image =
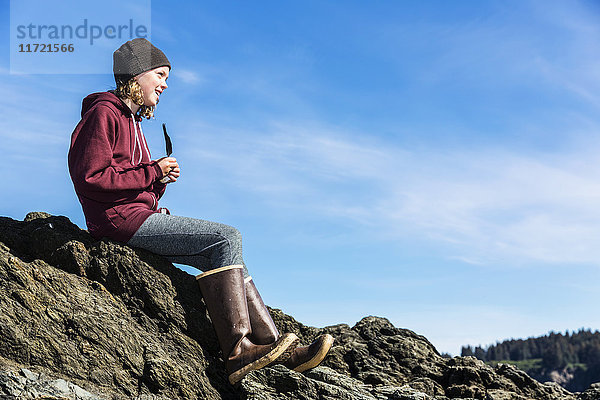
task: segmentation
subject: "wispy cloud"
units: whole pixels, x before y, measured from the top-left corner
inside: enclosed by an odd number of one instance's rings
[[[193,71],[185,69],[177,69],[176,75],[178,79],[181,79],[184,83],[192,85],[202,84],[206,81],[199,74]]]
[[[572,150],[563,154],[526,154],[483,148],[467,151],[437,148],[413,149],[381,143],[359,134],[347,136],[328,128],[304,130],[281,124],[273,127],[271,133],[244,132],[229,140],[219,135],[219,143],[206,143],[202,158],[208,163],[219,166],[220,173],[237,189],[252,194],[270,207],[314,215],[334,221],[354,221],[357,231],[366,230],[388,240],[417,235],[423,239],[446,243],[448,257],[464,259],[474,264],[497,263],[501,261],[595,263],[600,257],[600,213],[596,210],[600,200],[600,168],[595,167],[595,153],[590,150]],[[203,169],[207,166],[199,164],[192,167]]]
[[[473,98],[463,99],[469,106],[455,109],[473,138],[491,138],[495,135],[477,131],[479,122],[468,123],[473,119],[472,110],[481,107],[494,109],[482,118],[503,118],[513,123],[497,129],[497,136],[481,145],[462,140],[462,149],[425,140],[420,146],[400,145],[392,138],[361,131],[351,132],[323,123],[274,123],[266,129],[243,128],[237,133],[210,126],[203,128],[219,139],[204,138],[188,146],[188,154],[197,154],[197,171],[215,170],[221,182],[228,182],[233,190],[243,191],[273,210],[294,214],[317,215],[331,223],[353,223],[358,235],[365,232],[387,240],[415,237],[441,244],[448,258],[479,265],[506,263],[512,265],[538,262],[595,264],[599,258],[600,216],[596,210],[600,199],[600,170],[596,165],[600,127],[593,114],[581,106],[597,107],[600,102],[594,88],[600,88],[598,69],[598,45],[587,37],[597,30],[585,6],[570,7],[558,2],[542,9],[533,2],[520,5],[517,11],[505,6],[494,8],[494,14],[451,26],[434,25],[429,28],[440,34],[431,58],[414,70],[418,91],[430,89],[441,92],[438,84],[459,81],[444,100],[450,109],[459,92],[474,90]],[[519,137],[520,130],[525,132],[522,136],[536,144],[556,141],[561,151],[538,151],[503,141],[502,136]],[[408,36],[396,24],[380,28],[391,41],[379,44],[387,58],[399,53],[384,46],[396,46]],[[292,110],[296,104],[307,104],[303,99],[282,97],[280,89],[266,85],[264,91],[256,90],[257,99],[276,98]],[[413,137],[426,136],[432,128],[424,124],[414,129]],[[568,55],[556,51],[555,38]],[[492,131],[495,121],[482,121]],[[541,98],[539,105],[529,98]],[[535,26],[529,25],[529,18],[534,18]]]

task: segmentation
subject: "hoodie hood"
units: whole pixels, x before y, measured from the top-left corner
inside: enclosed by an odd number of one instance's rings
[[[151,159],[150,151],[142,131],[140,122],[142,118],[138,115],[134,115],[131,110],[124,101],[117,96],[114,91],[92,93],[84,98],[82,104],[81,117],[84,118],[86,114],[92,110],[98,105],[104,103],[109,103],[111,107],[115,112],[121,112],[122,117],[131,120],[131,125],[128,124],[130,134],[132,138],[131,157],[130,161],[131,165],[139,164],[145,157],[143,153],[147,153],[147,161]]]
[[[84,115],[97,104],[103,102],[107,102],[115,106],[118,110],[122,111],[124,115],[128,117],[133,114],[131,109],[116,95],[114,91],[110,91],[104,92],[93,93],[85,97],[82,102],[81,117],[83,118]],[[141,117],[135,115],[136,120],[140,121]]]

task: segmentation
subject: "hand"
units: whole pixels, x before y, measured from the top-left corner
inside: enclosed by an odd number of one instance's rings
[[[158,164],[161,169],[163,173],[163,179],[168,177],[170,179],[164,183],[175,182],[180,175],[180,169],[178,163],[174,157],[164,157],[158,160]]]

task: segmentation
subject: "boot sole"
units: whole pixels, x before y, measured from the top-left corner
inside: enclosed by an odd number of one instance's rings
[[[255,361],[230,374],[229,376],[229,380],[232,385],[237,384],[246,375],[250,372],[256,370],[263,368],[273,363],[287,359],[295,348],[299,340],[295,334],[291,333],[287,333],[281,337],[277,346],[267,354]]]
[[[307,370],[315,367],[319,365],[324,359],[331,348],[334,341],[333,335],[326,334],[324,336],[324,340],[323,344],[315,356],[306,362],[294,368],[294,371],[299,372],[303,372]]]

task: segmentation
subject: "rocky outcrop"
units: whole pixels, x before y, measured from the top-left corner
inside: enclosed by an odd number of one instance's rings
[[[33,390],[51,398],[76,398],[77,393],[103,399],[438,399],[577,399],[575,395],[554,384],[541,384],[512,366],[502,365],[492,368],[471,357],[444,359],[424,337],[408,330],[397,328],[384,318],[367,317],[352,327],[341,324],[320,329],[305,326],[279,310],[273,309],[274,320],[281,330],[294,332],[307,343],[322,332],[332,333],[336,340],[330,355],[320,367],[302,374],[277,366],[250,373],[237,388],[228,384],[215,336],[194,278],[158,256],[107,240],[96,241],[64,217],[30,212],[22,222],[0,216],[0,399]],[[595,399],[595,389],[590,389],[581,399]]]
[[[579,400],[596,400],[600,399],[600,383],[594,383],[585,391],[579,395]]]
[[[10,399],[31,398],[35,398],[81,400],[101,400],[101,398],[63,379],[52,379],[42,374],[33,373],[27,369],[23,368],[17,373],[10,371],[0,371],[0,385],[4,394],[2,398]]]
[[[513,366],[506,364],[501,364],[494,368],[473,357],[458,357],[451,359],[443,358],[425,337],[416,334],[410,330],[397,328],[384,318],[366,317],[351,328],[345,325],[327,327],[312,334],[308,339],[321,332],[331,333],[336,339],[336,345],[323,365],[341,374],[352,377],[365,384],[376,386],[408,387],[435,398],[517,399],[575,399],[575,396],[556,384],[541,384]],[[297,330],[299,337],[304,333]],[[293,332],[293,325],[288,325]]]
[[[339,373],[327,367],[318,367],[303,374],[293,372],[282,366],[276,366],[271,368],[255,371],[242,382],[241,391],[244,399],[261,400],[308,399],[369,400],[399,399],[406,400],[434,400],[434,398],[407,386],[371,385]]]
[[[168,398],[238,398],[237,394],[226,382],[226,378],[218,359],[217,344],[194,279],[159,257],[108,241],[96,241],[64,217],[48,217],[42,214],[29,214],[23,223],[4,218],[0,222],[0,333],[0,355],[26,366],[40,366],[83,387],[91,383],[109,396],[128,398],[144,394],[160,394]]]

